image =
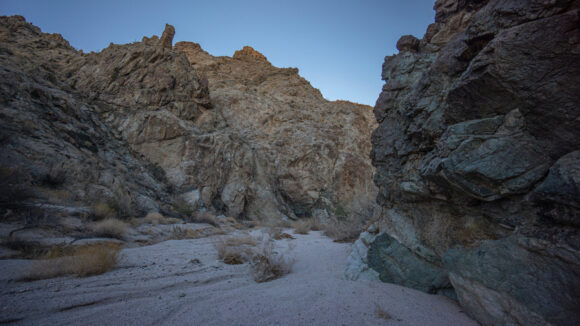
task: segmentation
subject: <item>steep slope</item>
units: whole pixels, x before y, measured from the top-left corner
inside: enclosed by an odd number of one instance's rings
[[[270,65],[265,57],[248,47],[236,53],[233,58],[214,58],[190,42],[172,48],[174,27],[167,25],[162,37],[143,38],[141,42],[123,45],[112,44],[101,52],[88,54],[75,51],[62,37],[45,34],[19,17],[2,17],[6,45],[2,55],[9,72],[26,59],[29,70],[20,72],[23,78],[45,78],[40,82],[58,90],[61,97],[74,98],[76,112],[62,112],[62,128],[73,128],[82,138],[75,150],[92,142],[89,150],[99,154],[111,165],[123,171],[122,186],[102,185],[108,189],[119,187],[123,190],[107,192],[110,199],[125,203],[140,212],[160,209],[159,199],[168,204],[175,198],[187,201],[192,207],[216,210],[237,218],[268,219],[294,218],[316,214],[326,216],[356,210],[372,204],[377,190],[371,181],[373,169],[370,163],[370,133],[376,125],[370,107],[342,101],[329,102],[293,69],[279,69]],[[16,85],[8,75],[4,81],[5,95],[2,110],[38,125],[53,123],[47,115],[25,116],[22,111],[25,107],[12,104],[18,92],[28,99],[27,106],[37,105],[39,111],[46,106],[59,108],[48,95],[37,99],[25,81]],[[30,147],[42,147],[37,159],[25,163],[30,169],[50,170],[51,165],[42,157],[53,156],[61,165],[73,164],[60,148],[37,146],[43,141],[67,142],[48,124],[44,135],[27,138]],[[21,156],[5,156],[8,164],[20,161],[25,147],[20,142],[5,146]],[[9,135],[23,134],[26,125],[15,119],[8,131]],[[92,125],[75,124],[69,116],[83,113]],[[77,163],[79,170],[85,171],[90,158],[83,154]],[[159,180],[139,175],[144,164]],[[206,63],[196,62],[195,48]],[[86,180],[69,179],[71,187]],[[87,203],[93,202],[91,195],[79,199]],[[92,178],[89,173],[79,174],[81,178]]]
[[[68,216],[72,215],[83,216],[92,214],[90,207],[99,203],[106,203],[122,217],[143,214],[151,210],[163,210],[171,200],[163,175],[147,160],[133,152],[100,118],[101,107],[90,104],[76,90],[66,83],[62,73],[70,63],[81,59],[82,55],[71,47],[59,34],[42,34],[38,28],[26,23],[23,17],[0,17],[0,153],[1,177],[0,206],[2,217],[24,218],[27,223],[48,222],[58,215]]]
[[[430,25],[422,40],[404,35],[397,44],[399,54],[385,58],[382,76],[386,83],[374,109],[379,126],[372,136],[372,161],[377,170],[375,181],[379,188],[378,202],[385,208],[376,232],[362,234],[347,273],[351,278],[374,277],[433,293],[456,294],[460,302],[469,313],[485,325],[576,325],[580,323],[578,300],[580,296],[580,202],[580,41],[580,1],[475,1],[439,0],[435,3],[436,23]]]
[[[246,198],[246,212],[250,215],[277,215],[277,207],[282,207],[282,213],[291,216],[304,216],[332,213],[339,207],[353,210],[371,203],[377,191],[372,182],[372,169],[368,155],[370,151],[369,134],[377,126],[368,107],[344,101],[329,102],[324,99],[319,91],[298,75],[298,70],[294,68],[277,68],[271,65],[263,55],[248,46],[236,52],[233,57],[212,57],[197,44],[189,42],[180,42],[175,45],[175,50],[184,52],[195,69],[208,80],[212,105],[224,124],[250,145],[256,161],[251,182],[243,181],[238,194]]]

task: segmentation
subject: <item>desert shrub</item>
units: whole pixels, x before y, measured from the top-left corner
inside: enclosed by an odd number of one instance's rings
[[[296,238],[287,233],[282,232],[277,234],[272,237],[275,240],[290,239],[294,239]]]
[[[363,230],[368,221],[372,219],[374,214],[376,205],[373,201],[361,196],[355,196],[349,208],[348,213],[345,212],[343,216],[336,214],[335,218],[322,226],[326,235],[338,242],[354,242]],[[345,210],[341,205],[337,205],[337,210]]]
[[[217,221],[216,216],[210,212],[206,211],[202,211],[204,212],[196,212],[192,217],[191,221],[195,223],[206,223],[216,227],[220,226],[219,225]]]
[[[375,303],[375,315],[379,318],[386,320],[388,320],[392,318],[392,316],[378,305],[378,304]]]
[[[253,255],[253,247],[257,245],[255,239],[249,236],[242,237],[236,237],[222,238],[213,244],[218,253],[218,258],[222,260],[225,264],[242,264],[246,262],[250,261]]]
[[[283,232],[283,231],[282,227],[272,226],[268,226],[262,229],[262,233],[263,232],[265,231],[268,235],[270,239],[278,240],[287,239],[294,239],[296,238],[287,233]]]
[[[320,219],[313,217],[310,221],[310,230],[315,231],[319,231],[324,230],[324,226],[325,224],[320,221]]]
[[[251,236],[235,237],[223,238],[214,244],[215,247],[218,252],[218,258],[227,264],[242,264],[247,262],[251,262],[251,269],[253,277],[256,282],[266,282],[280,277],[290,272],[294,261],[285,257],[285,255],[274,250],[274,241],[268,236],[262,237],[259,241]]]
[[[337,242],[354,242],[358,237],[363,230],[364,225],[363,222],[354,218],[348,218],[347,220],[341,221],[337,221],[335,220],[328,223],[324,226],[325,234],[329,237],[333,239]]]
[[[266,238],[262,242],[258,250],[253,254],[251,268],[254,280],[257,282],[266,282],[283,276],[291,272],[294,261],[286,257],[285,255],[274,250],[274,242]]]
[[[134,209],[131,204],[131,199],[129,195],[125,194],[124,195],[121,191],[117,191],[116,196],[113,198],[107,201],[107,205],[115,212],[116,217],[121,218],[128,218],[135,215]]]
[[[117,214],[116,210],[107,203],[105,202],[98,202],[92,206],[92,211],[95,218],[99,220],[102,219],[112,218],[116,216]]]
[[[128,225],[126,222],[113,218],[108,218],[103,220],[91,223],[88,228],[97,236],[120,239],[122,240],[128,229]]]
[[[169,218],[164,216],[158,212],[150,212],[140,221],[143,223],[148,223],[154,225],[162,224],[163,225],[174,224],[179,223],[182,221],[180,219],[174,218]]]
[[[120,250],[120,246],[110,245],[94,245],[90,246],[85,246],[78,249],[73,257],[73,264],[75,274],[80,277],[102,274],[117,266],[118,262],[118,254]]]
[[[344,207],[340,204],[337,204],[335,207],[334,213],[336,217],[341,218],[345,218],[348,214]]]
[[[113,244],[96,244],[63,249],[59,247],[47,253],[44,259],[34,262],[30,269],[20,280],[35,280],[51,278],[66,275],[74,275],[82,277],[102,274],[116,267],[118,262],[120,246]]]
[[[187,218],[188,218],[192,217],[197,209],[198,208],[190,204],[185,200],[181,198],[174,200],[173,206],[173,210],[183,216]]]
[[[309,219],[302,219],[294,223],[294,232],[298,234],[308,234],[312,227],[312,221]]]
[[[223,230],[214,228],[210,229],[194,229],[186,228],[178,226],[174,226],[171,231],[170,239],[178,240],[189,239],[196,239],[200,238],[219,234],[223,234]]]

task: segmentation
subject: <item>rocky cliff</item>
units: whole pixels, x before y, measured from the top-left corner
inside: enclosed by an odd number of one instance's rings
[[[232,185],[226,184],[221,191],[221,199],[238,212],[244,210],[250,215],[280,215],[277,211],[289,216],[309,216],[313,214],[332,214],[338,209],[354,210],[374,201],[376,189],[372,182],[373,169],[368,158],[371,149],[369,135],[376,126],[371,110],[365,106],[343,101],[329,102],[322,97],[321,93],[300,76],[296,68],[277,68],[271,65],[264,56],[250,47],[245,47],[235,53],[233,57],[212,57],[197,44],[188,42],[180,42],[175,45],[175,50],[184,52],[195,70],[208,80],[211,102],[218,122],[224,125],[251,148],[252,163],[246,165],[247,177],[234,179]],[[207,195],[202,194],[202,199],[207,202],[214,193],[220,193],[219,188]],[[234,198],[241,204],[231,204]],[[216,126],[219,130],[225,127]]]
[[[421,40],[405,35],[397,42],[398,54],[385,58],[382,75],[385,84],[373,110],[379,125],[372,135],[372,161],[377,170],[375,182],[379,188],[378,201],[383,208],[382,218],[357,241],[346,275],[354,279],[364,277],[402,284],[428,292],[455,296],[468,313],[485,325],[576,325],[580,323],[578,300],[580,293],[580,114],[580,2],[571,0],[543,1],[530,0],[522,1],[481,0],[477,1],[439,0],[435,2],[436,17]]]
[[[87,216],[91,214],[91,207],[100,203],[112,206],[120,216],[132,216],[146,213],[151,210],[162,210],[171,200],[163,174],[148,160],[132,150],[101,117],[103,106],[93,104],[77,89],[67,82],[67,74],[73,74],[68,67],[75,61],[83,60],[84,56],[71,47],[59,34],[44,34],[36,27],[29,24],[20,16],[0,18],[0,153],[1,179],[0,201],[3,218],[24,217],[26,223],[47,223],[49,219],[54,221],[56,216]]]
[[[236,218],[265,219],[294,218],[315,215],[327,216],[369,204],[376,195],[376,189],[371,180],[373,171],[368,154],[371,150],[369,136],[376,125],[370,107],[342,101],[329,102],[292,68],[282,69],[273,67],[263,55],[249,47],[236,52],[233,57],[212,57],[194,43],[181,43],[173,47],[174,27],[167,25],[161,39],[156,36],[126,45],[112,45],[97,53],[83,53],[75,50],[60,35],[43,33],[20,17],[2,17],[0,26],[2,71],[2,164],[4,173],[12,178],[5,186],[4,203],[24,202],[38,205],[90,205],[96,201],[107,201],[126,208],[126,216],[154,210],[171,210],[171,202],[181,198],[193,208],[203,208],[225,213]],[[27,199],[15,199],[14,189],[27,189]],[[56,196],[39,196],[47,192]]]

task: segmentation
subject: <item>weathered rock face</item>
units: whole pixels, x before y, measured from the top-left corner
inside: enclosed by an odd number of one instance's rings
[[[370,202],[377,191],[372,182],[372,168],[366,153],[371,151],[368,136],[376,126],[370,110],[365,106],[343,101],[330,102],[325,100],[319,91],[298,75],[298,70],[294,68],[276,68],[261,54],[249,47],[236,52],[233,57],[214,57],[203,51],[199,45],[191,42],[180,42],[175,45],[175,50],[186,54],[194,69],[208,80],[211,102],[220,122],[251,149],[245,151],[252,156],[246,166],[250,168],[245,178],[237,178],[233,186],[225,186],[221,192],[221,199],[229,207],[228,198],[239,200],[246,214],[258,218],[262,215],[280,216],[279,211],[286,216],[307,216],[323,210],[333,212],[337,206],[351,207]]]
[[[0,17],[0,133],[0,150],[1,180],[0,208],[4,217],[24,208],[26,223],[61,213],[67,215],[89,215],[90,206],[99,203],[109,203],[123,216],[139,215],[151,210],[163,210],[170,201],[167,185],[163,177],[149,161],[133,152],[100,118],[101,107],[90,103],[66,82],[66,72],[69,65],[85,57],[74,49],[58,34],[42,34],[38,28],[26,23],[23,17]]]
[[[182,197],[192,204],[222,211],[233,217],[260,219],[293,218],[336,211],[337,207],[351,209],[371,203],[376,195],[376,188],[372,182],[369,135],[376,125],[370,107],[342,101],[329,102],[292,68],[284,69],[273,67],[263,55],[248,46],[236,52],[233,58],[215,58],[193,43],[182,43],[173,48],[174,27],[167,25],[162,37],[143,38],[141,42],[123,45],[112,45],[100,52],[85,54],[75,51],[60,37],[44,34],[21,18],[2,18],[7,50],[2,53],[7,66],[21,69],[18,62],[28,59],[27,65],[42,72],[33,74],[45,77],[65,97],[71,97],[78,101],[77,107],[102,129],[103,136],[95,135],[95,125],[86,126],[89,131],[76,131],[84,136],[78,147],[105,137],[111,138],[89,148],[96,153],[116,143],[124,151],[105,155],[111,165],[120,164],[129,179],[142,177],[132,173],[138,168],[120,162],[119,155],[135,164],[156,164],[165,172],[152,171],[168,178],[159,185],[152,181],[141,193],[152,187],[168,188],[162,183],[168,181],[178,197]],[[6,78],[3,110],[28,121],[44,121],[45,117],[26,117],[32,111],[20,112],[23,108],[11,103],[20,97],[14,92],[36,94],[27,89],[27,81],[16,85]],[[59,106],[50,98],[28,99],[31,104]],[[40,146],[43,155],[49,156],[56,149],[38,145],[37,138],[31,137],[30,146]],[[22,124],[15,119],[10,134],[21,134]],[[149,206],[159,207],[159,200],[148,195]],[[44,166],[40,158],[26,164],[32,167]],[[63,124],[63,128],[84,129],[83,125]],[[5,148],[22,150],[23,145],[14,143]],[[32,72],[23,71],[21,75],[33,79]],[[134,190],[121,191],[135,197]],[[12,156],[6,160],[13,162],[19,159]],[[78,161],[91,161],[84,155]],[[57,136],[41,135],[50,140]],[[68,163],[67,159],[60,158],[56,161]],[[168,195],[162,189],[160,197]],[[86,168],[79,162],[79,170]]]
[[[437,22],[430,25],[422,41],[406,35],[397,43],[400,53],[385,59],[382,76],[386,83],[374,109],[379,126],[372,135],[372,161],[377,170],[375,181],[379,188],[378,202],[384,209],[379,225],[380,233],[367,242],[367,250],[358,250],[364,257],[351,260],[365,263],[379,274],[382,281],[396,282],[433,293],[449,293],[452,286],[465,310],[485,325],[519,324],[524,325],[574,325],[580,323],[577,300],[580,296],[580,234],[579,227],[580,102],[580,1],[476,1],[438,0],[435,5]]]

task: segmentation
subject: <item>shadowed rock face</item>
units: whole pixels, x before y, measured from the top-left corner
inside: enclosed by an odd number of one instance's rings
[[[372,161],[377,170],[375,181],[379,189],[378,201],[384,209],[379,225],[380,233],[369,241],[367,256],[355,261],[365,262],[380,275],[381,280],[399,283],[434,293],[448,293],[452,284],[460,302],[469,313],[485,325],[519,324],[524,325],[558,324],[573,325],[580,323],[577,300],[580,296],[579,176],[580,120],[580,1],[466,1],[436,1],[436,23],[430,25],[422,41],[406,35],[397,43],[400,53],[385,59],[382,76],[386,82],[373,110],[379,125],[372,135]],[[448,274],[449,282],[441,280],[440,274]]]
[[[58,34],[45,34],[19,16],[0,18],[0,168],[1,175],[0,208],[4,217],[10,217],[11,212],[22,212],[26,223],[48,223],[58,214],[86,216],[90,213],[89,206],[99,203],[109,203],[122,216],[134,216],[153,210],[163,211],[170,202],[167,183],[162,174],[158,174],[150,161],[132,151],[120,137],[119,133],[102,120],[104,107],[86,99],[66,78],[78,72],[69,68],[85,60],[85,56],[76,51]]]
[[[293,218],[334,211],[337,206],[355,209],[357,205],[368,205],[376,196],[376,188],[372,182],[373,169],[370,163],[370,133],[376,126],[370,107],[342,101],[329,102],[292,68],[282,69],[273,67],[264,56],[250,47],[237,51],[232,58],[211,56],[194,43],[180,43],[174,49],[172,43],[175,29],[168,24],[160,40],[157,36],[127,45],[111,45],[100,52],[84,54],[73,49],[59,36],[44,34],[37,28],[16,17],[2,17],[4,51],[0,54],[11,72],[26,67],[19,75],[44,85],[53,85],[61,97],[71,97],[78,102],[75,106],[94,121],[108,140],[100,140],[94,125],[62,124],[81,139],[71,145],[77,148],[85,146],[107,159],[108,164],[119,164],[128,179],[141,179],[135,167],[123,163],[128,160],[151,162],[162,168],[163,184],[144,187],[167,187],[166,181],[175,189],[175,194],[193,204],[215,209],[234,217],[260,219]],[[43,104],[57,111],[60,104],[53,104],[55,95],[32,98],[35,93],[27,89],[29,82],[13,83],[8,75],[3,82],[3,100],[11,104],[2,106],[3,112],[42,125],[48,118],[44,116],[26,116],[33,110],[19,111],[34,104],[41,112]],[[55,135],[42,134],[26,139],[45,156],[59,150],[41,145],[36,136],[52,141]],[[145,211],[159,207],[159,199],[148,192],[148,208],[139,206],[135,198],[132,205]],[[105,155],[100,152],[113,144],[122,147],[124,161],[118,158],[119,151]],[[23,133],[23,124],[16,120],[7,129],[11,135]],[[141,192],[127,186],[120,192],[132,198]],[[20,142],[2,147],[7,152],[20,152]],[[31,167],[45,167],[40,154],[38,159],[25,163]],[[27,98],[25,107],[13,103],[17,98]],[[62,119],[70,120],[66,114],[82,114],[68,111]],[[66,164],[68,158],[58,158],[59,162]],[[159,196],[167,196],[164,189]]]

